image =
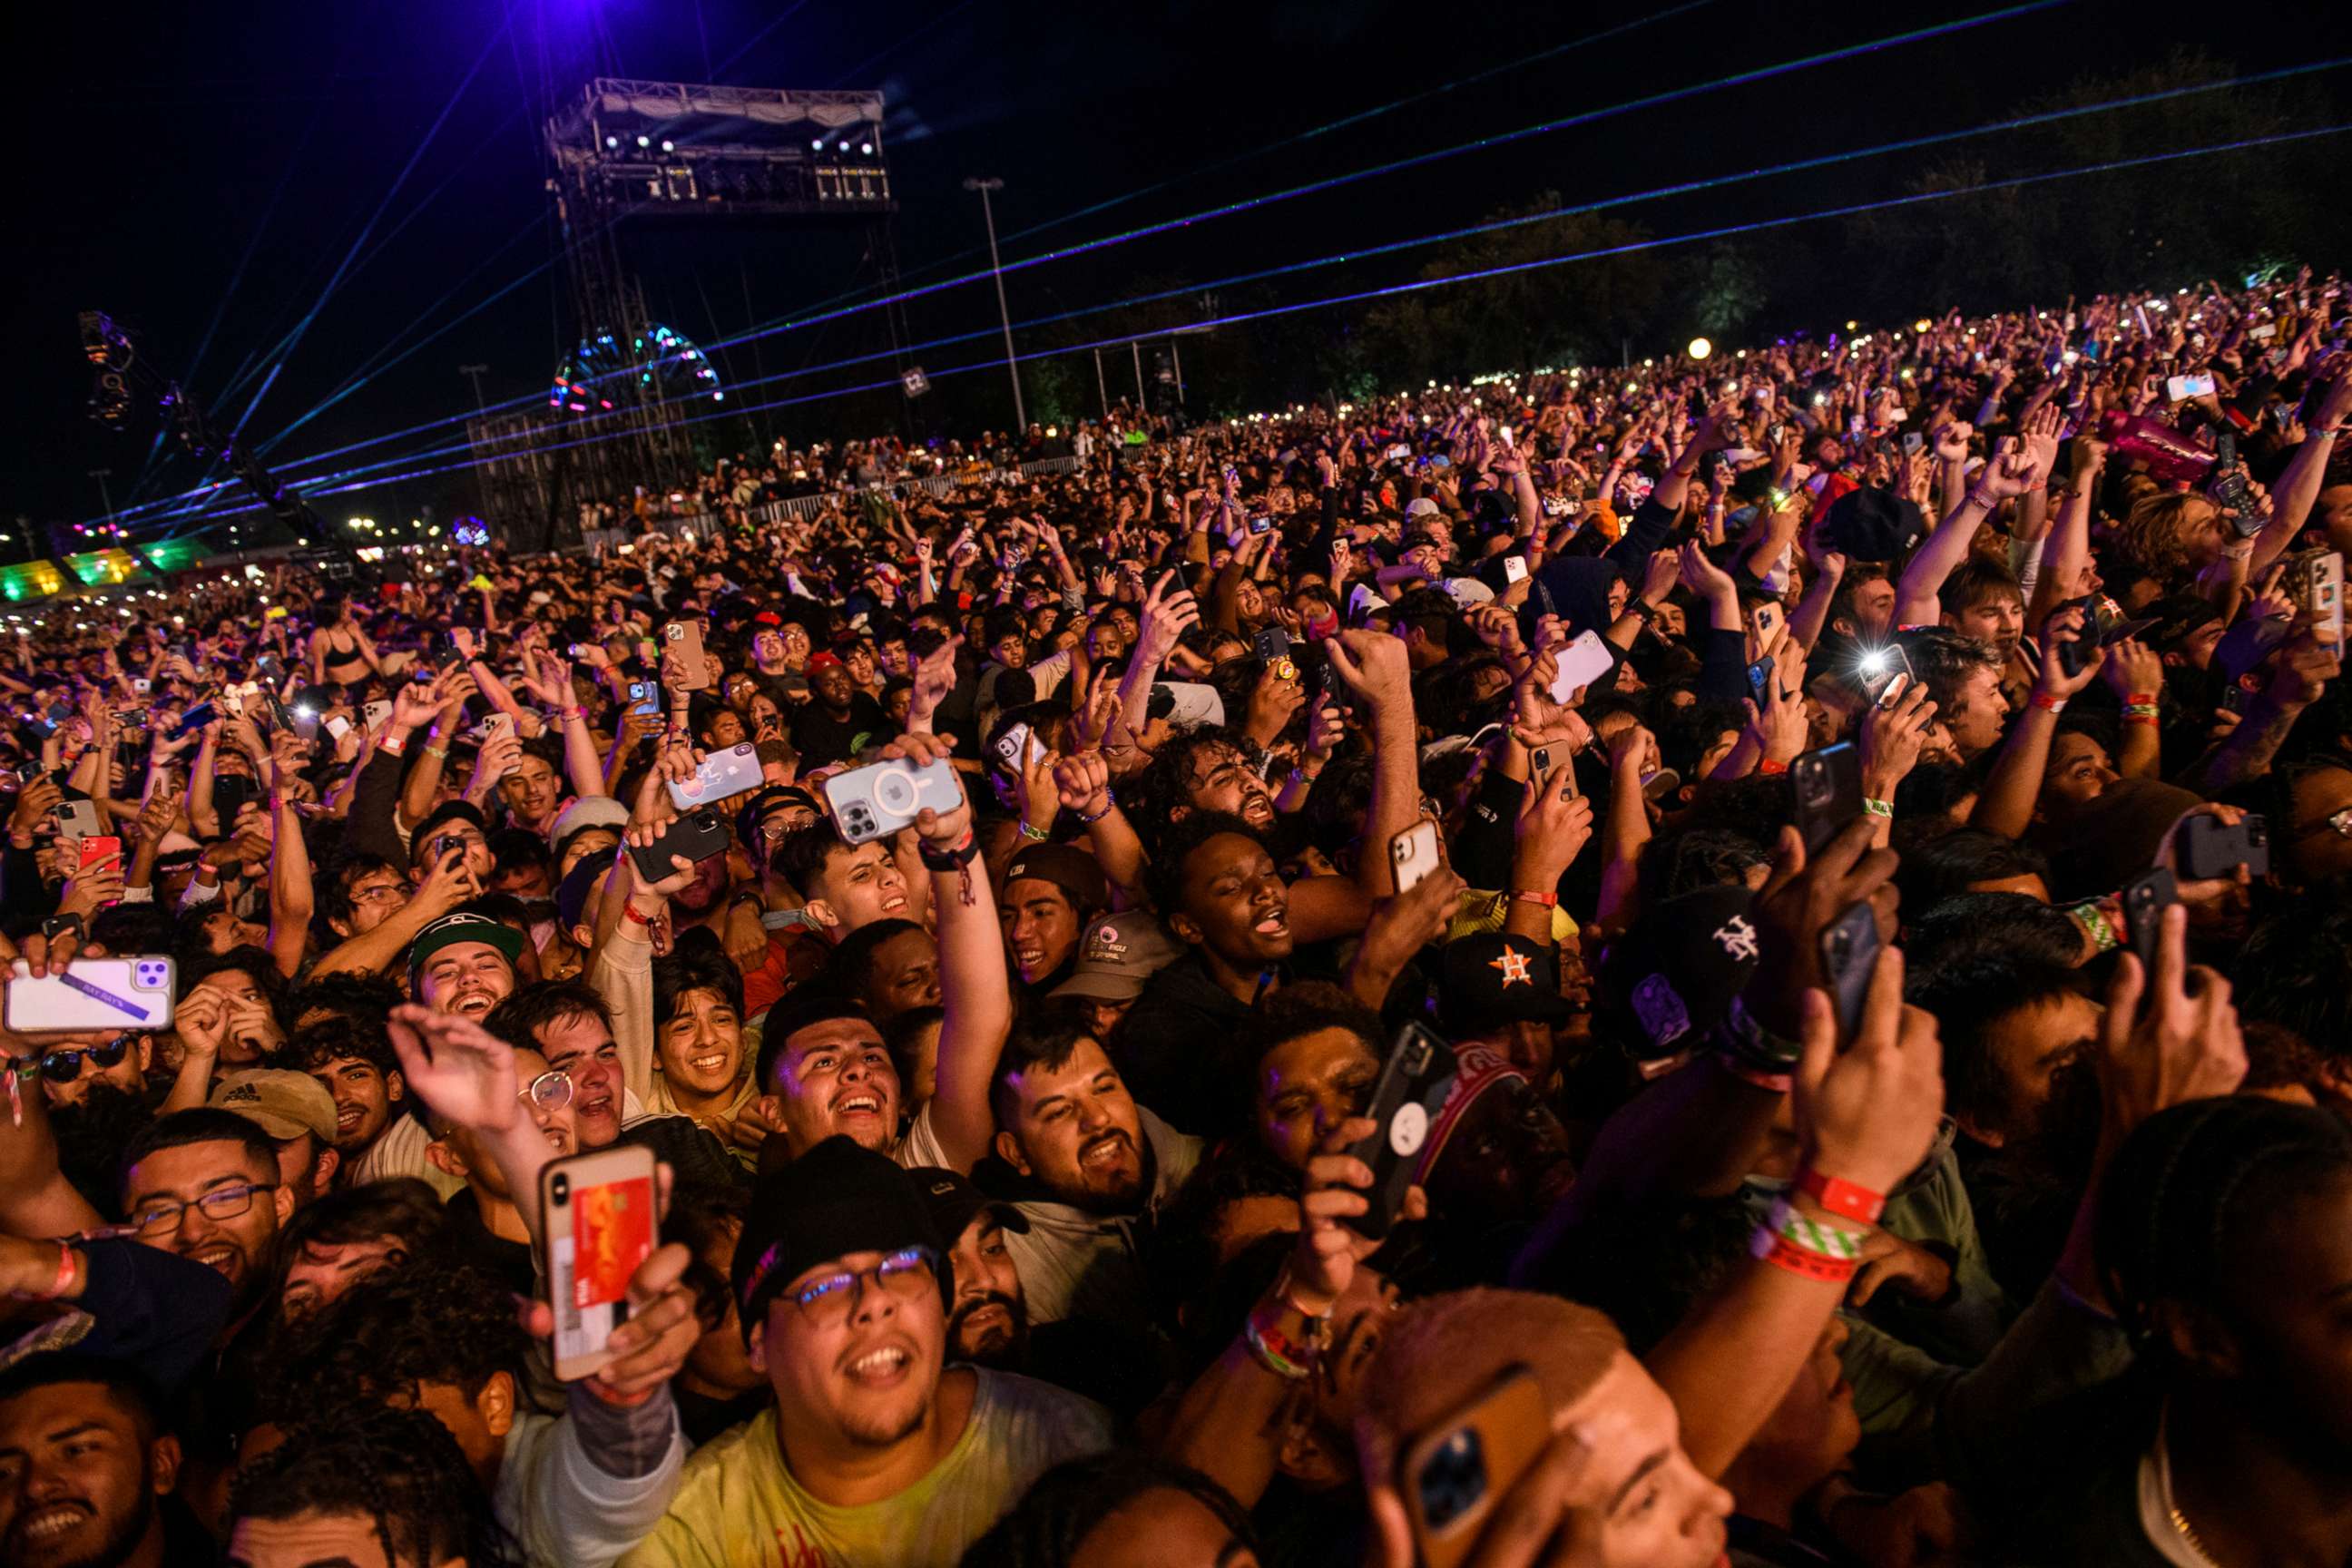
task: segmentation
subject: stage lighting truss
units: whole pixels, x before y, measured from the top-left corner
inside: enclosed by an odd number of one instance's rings
[[[702,400],[723,403],[725,395],[716,371],[700,349],[688,338],[659,323],[651,323],[627,337],[605,331],[583,341],[558,370],[551,393],[550,407],[574,415],[601,415],[638,401],[677,403]]]
[[[646,216],[739,214],[778,216],[888,213],[896,208],[882,140],[884,104],[880,92],[781,89],[600,79],[588,84],[580,101],[547,122],[547,143],[566,183],[596,207]]]

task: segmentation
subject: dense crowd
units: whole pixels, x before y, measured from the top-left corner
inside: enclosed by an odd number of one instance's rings
[[[2352,1558],[2351,751],[2340,667],[2352,358],[2337,281],[2305,274],[1841,333],[1627,369],[1542,371],[1192,426],[1150,413],[947,449],[807,442],[718,465],[695,493],[726,525],[688,538],[620,503],[630,540],[561,557],[435,546],[354,571],[281,564],[50,605],[0,669],[6,1121],[0,1129],[0,1568],[597,1568],[1319,1564],[2341,1563]],[[751,526],[750,511],[791,494],[823,498],[808,517]]]

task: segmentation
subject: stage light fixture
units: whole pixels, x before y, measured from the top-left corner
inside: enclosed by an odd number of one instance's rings
[[[873,144],[869,142],[861,144],[860,149],[861,154],[870,156],[874,152]]]
[[[620,139],[615,135],[606,135],[605,143],[608,149],[617,149],[620,145]]]
[[[647,148],[651,144],[649,136],[639,134],[636,138],[636,144],[641,148]]]
[[[812,150],[822,152],[824,143],[821,137],[812,140]]]
[[[672,141],[666,139],[661,143],[661,149],[666,154],[675,152],[675,145]]]
[[[1711,355],[1713,348],[1709,340],[1702,336],[1696,337],[1689,342],[1686,352],[1689,358],[1695,361],[1704,361]]]
[[[836,143],[836,149],[838,153],[848,153],[848,144],[845,141]]]

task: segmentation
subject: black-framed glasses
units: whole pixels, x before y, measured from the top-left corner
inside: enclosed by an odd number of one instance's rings
[[[85,1059],[103,1071],[121,1064],[136,1037],[127,1033],[111,1041],[90,1047],[56,1048],[37,1058],[26,1057],[12,1063],[13,1069],[20,1078],[29,1078],[37,1074],[47,1081],[59,1084],[69,1083],[80,1077]]]
[[[250,1210],[255,1194],[274,1190],[281,1184],[270,1183],[228,1184],[205,1193],[192,1203],[168,1199],[155,1200],[129,1215],[129,1225],[136,1234],[149,1237],[168,1235],[178,1227],[186,1211],[192,1207],[200,1211],[207,1220],[218,1222],[241,1216]]]
[[[918,1300],[927,1291],[936,1291],[938,1255],[929,1247],[918,1246],[893,1252],[867,1269],[841,1271],[812,1279],[789,1294],[798,1309],[816,1328],[833,1328],[846,1321],[867,1280],[889,1294],[906,1300]]]

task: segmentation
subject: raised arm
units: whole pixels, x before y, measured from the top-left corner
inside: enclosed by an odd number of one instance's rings
[[[1963,503],[1941,522],[1913,557],[1899,580],[1895,617],[1896,626],[1937,624],[1940,617],[1940,587],[1966,558],[1975,533],[2002,500],[2022,493],[2040,479],[2022,453],[2011,452],[1989,460]]]
[[[936,1090],[929,1108],[932,1130],[951,1167],[968,1173],[987,1151],[995,1131],[988,1089],[1012,1022],[1012,1003],[1003,935],[986,867],[971,827],[972,811],[959,784],[959,803],[945,814],[925,808],[916,824],[923,866],[930,879],[939,949],[942,1019],[937,1052]],[[904,758],[919,767],[948,759],[952,742],[943,737],[908,734],[883,749],[884,759]]]
[[[1971,814],[1969,825],[2014,838],[2022,837],[2031,825],[2032,810],[2042,788],[2059,714],[2069,699],[2094,682],[2105,657],[2105,650],[2092,649],[2079,673],[2071,676],[2064,671],[2058,649],[2080,642],[2085,612],[2075,606],[2059,613],[2044,625],[2042,668],[2024,710],[2014,719],[2010,734]]]
[[[2291,547],[2317,498],[2347,419],[2352,416],[2352,369],[2344,369],[2328,383],[2305,438],[2280,475],[2272,498],[2272,517],[2256,540],[2249,569],[2257,577]]]
[[[1394,871],[1385,847],[1417,818],[1420,804],[1416,733],[1406,649],[1400,639],[1363,629],[1346,630],[1325,644],[1327,658],[1349,686],[1365,700],[1370,710],[1374,773],[1358,877],[1365,893],[1376,900],[1394,891]]]

